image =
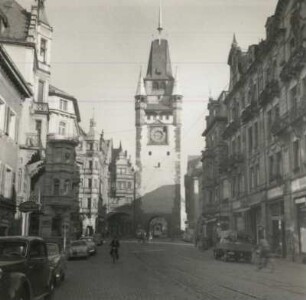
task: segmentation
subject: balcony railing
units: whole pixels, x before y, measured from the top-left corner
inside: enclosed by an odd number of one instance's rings
[[[306,49],[302,47],[300,47],[295,51],[294,51],[289,59],[285,64],[280,74],[281,79],[285,82],[289,81],[293,78],[302,70],[306,63]]]
[[[29,147],[36,148],[40,148],[42,144],[41,145],[41,141],[40,134],[38,133],[27,133],[26,136],[26,146]]]
[[[215,154],[213,150],[209,149],[204,150],[206,151],[202,151],[202,161],[204,161],[206,159],[210,159],[214,158]]]
[[[240,125],[240,121],[239,123],[238,119],[237,119],[230,121],[230,122],[226,127],[222,135],[222,137],[226,139],[227,138],[234,134],[236,132]]]
[[[44,114],[48,115],[49,114],[49,110],[48,103],[42,102],[33,102],[32,105],[32,109],[33,113],[38,114]]]
[[[256,102],[252,102],[247,106],[246,106],[244,110],[242,112],[241,117],[242,123],[245,123],[255,116],[258,112],[258,106]]]
[[[277,80],[273,80],[269,82],[268,82],[264,89],[260,95],[259,98],[259,102],[261,105],[265,105],[267,104],[275,98],[273,97],[278,97],[280,93],[280,89],[279,84]]]
[[[219,207],[218,203],[211,203],[204,205],[203,210],[203,211],[205,215],[214,215],[218,213],[219,211]]]

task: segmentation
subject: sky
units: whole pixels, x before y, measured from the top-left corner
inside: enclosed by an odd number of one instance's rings
[[[122,140],[123,147],[135,158],[135,126],[134,99],[140,68],[146,71],[151,41],[157,34],[159,0],[46,0],[46,8],[49,21],[54,30],[52,45],[52,84],[75,96],[78,100],[81,114],[81,126],[88,131],[90,117],[94,116],[97,122],[97,129],[103,131],[105,138],[112,138],[116,147]],[[247,49],[249,45],[257,43],[265,37],[265,25],[267,17],[273,14],[278,0],[162,0],[164,36],[169,42],[173,71],[177,66],[180,84],[183,95],[182,174],[186,171],[186,159],[188,155],[200,155],[205,146],[205,141],[201,135],[205,128],[205,120],[207,103],[210,96],[217,97],[224,90],[228,88],[229,74],[227,59],[234,32],[241,49]],[[25,7],[29,6],[34,0],[18,0]]]

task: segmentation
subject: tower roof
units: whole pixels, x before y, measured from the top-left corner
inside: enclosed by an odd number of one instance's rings
[[[142,70],[140,70],[139,78],[137,86],[136,95],[137,96],[145,96],[146,94],[145,88],[144,85],[144,80],[142,74]]]
[[[164,39],[158,40],[160,39],[157,39],[153,41],[152,40],[150,54],[146,77],[145,79],[173,79],[169,50],[168,41]]]
[[[178,70],[176,68],[176,71],[174,83],[173,90],[172,94],[175,95],[180,95],[181,97],[182,93],[180,87],[178,74]]]
[[[49,26],[50,26],[46,13],[45,8],[45,0],[38,0],[38,7],[39,21],[40,21]]]

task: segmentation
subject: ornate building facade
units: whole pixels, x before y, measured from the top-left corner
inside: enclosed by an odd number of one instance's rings
[[[212,200],[217,208],[217,215],[221,210],[220,206],[224,200],[224,196],[218,196],[222,190],[227,193],[229,204],[229,224],[231,228],[248,232],[256,240],[263,234],[268,238],[275,253],[294,258],[298,254],[306,254],[305,197],[305,145],[305,124],[303,116],[305,112],[306,70],[305,66],[306,42],[306,2],[298,0],[279,0],[274,15],[268,18],[266,25],[266,39],[255,45],[250,46],[247,51],[242,51],[234,37],[228,60],[230,71],[230,88],[219,104],[226,113],[222,120],[226,122],[224,130],[219,133],[225,142],[226,148],[224,159],[219,161],[215,154],[207,157],[208,152],[213,149],[208,133],[209,123],[205,133],[207,150],[203,151],[203,161],[204,173],[209,173],[211,167],[223,172],[213,176],[214,181],[212,187],[216,192]],[[209,120],[214,118],[213,112],[209,109]],[[210,188],[206,187],[205,192],[210,194]]]
[[[162,218],[162,235],[172,235],[179,232],[180,228],[180,203],[181,199],[180,194],[181,172],[180,160],[181,150],[181,114],[182,96],[179,90],[178,83],[172,72],[172,67],[170,59],[168,41],[162,37],[162,29],[161,11],[158,29],[159,33],[159,37],[152,41],[147,71],[144,79],[140,74],[135,100],[136,128],[136,155],[137,177],[137,189],[141,204],[142,218],[140,222],[147,230],[153,230],[155,225],[154,217]],[[156,223],[161,224],[160,220]]]

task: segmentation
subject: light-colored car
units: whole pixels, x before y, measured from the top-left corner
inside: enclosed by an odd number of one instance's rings
[[[90,251],[89,253],[89,248],[87,242],[83,240],[75,240],[77,241],[73,241],[70,243],[70,247],[68,253],[68,259],[75,258],[88,258]]]
[[[88,250],[91,255],[95,255],[97,252],[97,247],[93,237],[89,236],[85,236],[80,238],[80,241],[85,241],[87,243],[88,247],[89,250]]]

